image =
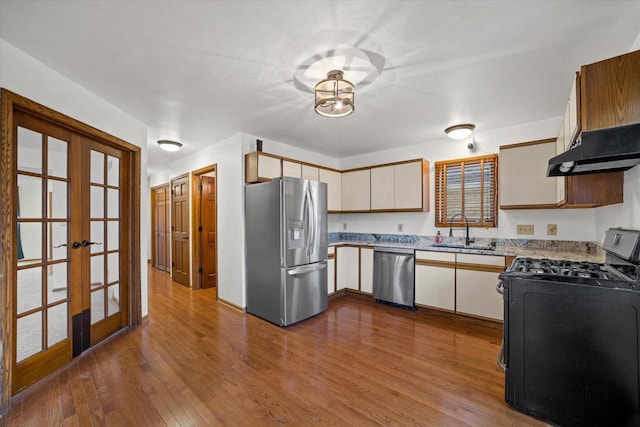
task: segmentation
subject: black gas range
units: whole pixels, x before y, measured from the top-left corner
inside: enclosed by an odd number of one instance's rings
[[[499,362],[505,373],[505,400],[513,408],[551,423],[566,426],[640,426],[640,280],[638,273],[640,262],[640,231],[612,228],[607,231],[602,247],[607,253],[605,263],[527,258],[516,258],[501,276],[498,291],[504,295],[504,340]]]
[[[537,278],[545,280],[557,280],[563,282],[625,289],[640,290],[640,285],[638,281],[638,266],[633,264],[609,263],[598,263],[586,261],[581,261],[546,259],[540,259],[521,257],[514,260],[503,276]]]

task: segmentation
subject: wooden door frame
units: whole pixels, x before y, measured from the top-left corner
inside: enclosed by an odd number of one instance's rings
[[[193,289],[202,289],[202,278],[199,269],[202,262],[202,235],[197,231],[202,218],[201,211],[201,192],[199,188],[199,177],[208,173],[216,172],[216,209],[215,216],[217,225],[217,191],[218,185],[217,164],[213,164],[193,171],[191,173],[191,194],[193,203],[192,216],[192,236],[197,236],[192,239],[192,252],[193,256],[191,265],[192,271],[192,283]],[[217,255],[218,251],[218,234],[216,231],[216,253],[215,260],[217,272],[218,259]],[[218,286],[216,286],[216,301],[218,298]]]
[[[151,210],[151,238],[152,250],[151,265],[155,268],[157,255],[156,250],[156,237],[155,233],[156,215],[154,195],[154,191],[166,188],[168,197],[171,193],[171,183],[165,183],[150,188]],[[166,218],[166,228],[169,228],[169,233],[171,232],[170,228],[171,218],[171,203],[170,199],[165,201],[169,208],[169,214]],[[169,255],[164,262],[171,262],[171,240],[168,246],[167,244],[169,250],[167,251]],[[170,272],[166,270],[163,271]]]
[[[13,246],[17,236],[16,217],[16,149],[13,144],[14,111],[19,110],[56,124],[124,151],[132,166],[129,185],[131,189],[130,203],[132,208],[128,219],[131,226],[128,231],[131,255],[128,260],[129,266],[129,291],[128,326],[138,325],[142,322],[141,305],[141,291],[140,238],[141,151],[139,147],[125,141],[1,87],[0,97],[0,199],[12,201],[2,204],[0,214],[0,273],[2,273],[0,300],[0,333],[2,345],[0,357],[0,415],[6,414],[10,407],[11,399],[13,339],[13,324],[15,271],[14,267],[16,263]]]

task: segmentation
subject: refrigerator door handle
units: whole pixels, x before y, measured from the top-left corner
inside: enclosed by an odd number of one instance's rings
[[[307,255],[307,257],[311,256],[311,252],[310,248],[311,246],[309,242],[311,239],[311,201],[309,197],[309,188],[305,184],[304,201],[305,227],[305,246],[304,250]]]
[[[294,268],[287,271],[287,275],[292,275],[305,274],[320,270],[326,268],[326,262],[319,262],[321,263],[317,263],[310,266],[303,266]]]
[[[310,203],[310,221],[311,229],[310,227],[311,238],[309,244],[309,256],[314,253],[315,248],[317,243],[317,214],[315,201],[310,187],[308,187],[308,195]]]

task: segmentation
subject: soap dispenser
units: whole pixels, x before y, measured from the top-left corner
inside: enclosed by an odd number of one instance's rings
[[[435,243],[438,244],[442,243],[442,236],[440,231],[438,230],[436,235],[435,238]]]

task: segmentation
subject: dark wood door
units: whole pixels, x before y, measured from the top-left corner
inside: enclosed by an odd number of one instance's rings
[[[216,209],[216,177],[206,176],[201,176],[201,186],[202,190],[201,197],[202,239],[202,288],[209,288],[217,286],[217,232]]]
[[[171,260],[171,269],[172,279],[178,283],[186,286],[190,286],[190,282],[189,229],[189,182],[188,175],[171,180],[171,203],[172,207],[171,216],[172,243]]]
[[[153,250],[153,266],[158,269],[165,271],[169,271],[169,257],[170,237],[169,224],[170,200],[169,193],[170,195],[169,185],[152,189],[152,212],[153,218],[152,222]]]

